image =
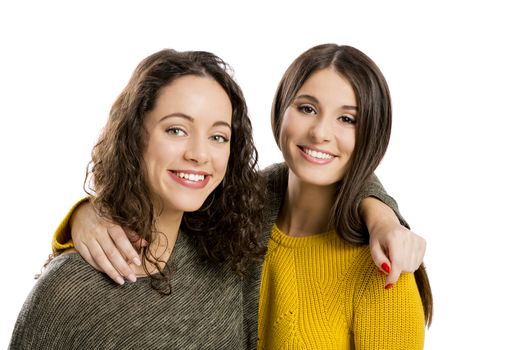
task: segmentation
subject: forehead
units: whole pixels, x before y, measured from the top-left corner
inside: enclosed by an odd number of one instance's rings
[[[151,113],[157,115],[162,116],[174,113],[182,113],[194,118],[205,117],[211,117],[221,119],[231,122],[232,108],[230,99],[226,92],[219,83],[212,78],[206,76],[186,75],[176,79],[161,89],[155,102],[154,108]]]
[[[322,101],[342,105],[350,105],[357,106],[356,96],[352,86],[348,80],[333,68],[329,67],[324,69],[319,70],[310,75],[304,83],[299,89],[296,96],[299,96],[304,94],[313,96]]]

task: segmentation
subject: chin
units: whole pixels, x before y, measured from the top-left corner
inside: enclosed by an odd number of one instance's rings
[[[185,212],[194,212],[198,210],[202,207],[202,203],[200,206],[194,206],[188,207],[182,210]]]
[[[336,184],[336,182],[332,181],[328,181],[325,179],[304,179],[303,182],[310,185],[322,187],[333,186],[337,185]]]
[[[196,202],[190,203],[187,202],[183,204],[185,205],[180,205],[179,207],[181,211],[186,212],[193,212],[198,210],[203,206],[204,202],[203,200],[202,202],[194,203]]]
[[[175,212],[192,212],[196,211],[201,208],[205,201],[198,199],[193,196],[190,198],[186,198],[183,196],[179,196],[175,201],[171,200],[165,201],[164,207],[171,210]]]
[[[325,172],[317,170],[313,171],[310,169],[296,169],[299,171],[294,171],[295,174],[300,181],[307,184],[318,186],[328,186],[333,185],[338,182],[337,179],[332,178],[327,176]]]

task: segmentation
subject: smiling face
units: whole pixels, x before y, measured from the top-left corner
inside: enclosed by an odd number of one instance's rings
[[[154,203],[160,203],[164,212],[171,211],[180,212],[198,210],[210,194],[219,184],[225,176],[230,152],[232,109],[229,97],[221,86],[211,78],[192,75],[187,75],[176,79],[171,83],[160,90],[153,109],[146,115],[145,126],[148,136],[144,156],[148,185],[154,196]]]
[[[334,185],[343,178],[344,174],[348,169],[355,143],[356,133],[355,124],[357,112],[357,100],[353,89],[349,82],[331,68],[326,68],[313,73],[300,88],[283,115],[279,138],[279,142],[284,158],[290,169],[301,181],[320,186],[329,186]]]

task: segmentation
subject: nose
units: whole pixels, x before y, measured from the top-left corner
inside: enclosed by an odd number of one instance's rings
[[[208,162],[209,158],[209,151],[207,145],[207,139],[203,140],[202,138],[193,138],[187,143],[187,147],[184,154],[185,159],[194,163],[199,164],[204,164]]]
[[[331,126],[328,118],[323,118],[320,114],[317,118],[313,119],[312,124],[309,131],[309,135],[313,142],[319,144],[324,143],[330,141],[331,130]]]

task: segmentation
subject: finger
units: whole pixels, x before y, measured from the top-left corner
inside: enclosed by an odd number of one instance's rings
[[[374,240],[373,242],[370,242],[370,250],[372,258],[375,264],[383,273],[388,274],[390,273],[391,269],[391,263],[386,253],[388,253],[383,250],[383,247],[378,243],[379,242]]]
[[[79,243],[75,248],[70,248],[76,250],[82,257],[85,260],[94,268],[99,271],[102,272],[102,270],[99,265],[95,262],[87,247],[83,243]]]
[[[393,287],[398,280],[402,271],[402,269],[393,261],[391,268],[391,272],[387,275],[385,283],[385,288],[389,289]]]
[[[426,252],[426,241],[424,238],[420,237],[421,242],[420,245],[420,249],[417,250],[418,254],[417,255],[417,259],[413,267],[413,271],[417,270],[423,262],[423,259]]]
[[[136,251],[132,244],[132,237],[128,237],[126,233],[119,225],[114,225],[109,227],[107,231],[109,234],[114,244],[127,262],[126,265],[127,267],[129,263],[133,263],[139,267],[141,263],[139,256]],[[135,234],[136,238],[135,240],[139,240],[141,238]],[[125,267],[117,265],[118,270]],[[120,270],[124,272],[126,270]]]
[[[410,242],[405,245],[405,251],[407,255],[404,260],[398,259],[399,265],[403,272],[412,273],[417,270],[423,261],[423,258],[425,254],[426,246],[426,241],[422,238],[412,233],[412,238]]]
[[[424,253],[418,252],[416,251],[412,253],[410,258],[406,265],[402,267],[402,272],[411,273],[415,272],[418,269],[422,262],[422,260]]]
[[[120,251],[115,244],[111,237],[108,228],[108,234],[99,236],[96,241],[94,240],[93,246],[96,251],[102,250],[102,252],[105,256],[100,258],[102,262],[98,261],[97,262],[103,267],[102,263],[106,266],[108,263],[112,265],[112,268],[118,271],[120,275],[125,277],[128,281],[132,282],[136,282],[136,276],[123,256]],[[123,238],[126,240],[128,238]],[[94,255],[92,250],[92,255]]]
[[[404,268],[404,272],[413,272],[418,269],[422,262],[423,262],[423,258],[425,254],[426,248],[426,240],[420,236],[410,231],[408,231],[412,233],[411,238],[411,252],[412,252],[410,261],[407,262],[407,266]]]
[[[114,281],[120,285],[124,284],[124,280],[121,275],[113,266],[109,261],[106,256],[101,247],[97,244],[91,244],[90,248],[86,244],[82,243],[76,246],[76,248],[85,260],[98,270],[105,273]]]

